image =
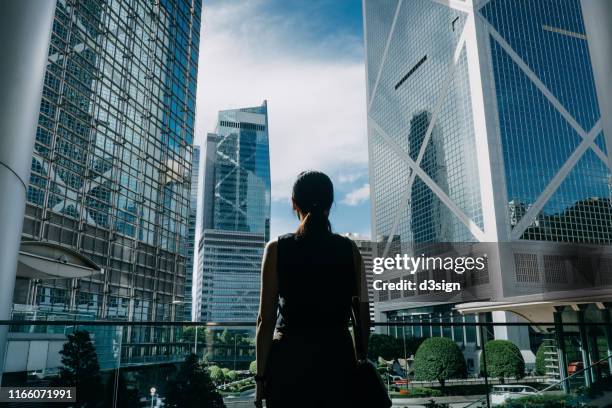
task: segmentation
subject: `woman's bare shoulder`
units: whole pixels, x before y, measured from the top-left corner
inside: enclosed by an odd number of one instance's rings
[[[273,239],[266,244],[265,252],[265,256],[267,257],[272,256],[276,256],[278,245],[278,241],[277,239]]]
[[[278,245],[278,240],[276,239],[271,239],[266,245],[266,249],[276,249]]]

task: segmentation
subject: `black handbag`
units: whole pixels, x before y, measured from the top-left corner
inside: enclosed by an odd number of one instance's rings
[[[362,341],[360,326],[360,303],[359,298],[354,297],[352,303],[352,311],[353,331],[357,363],[355,378],[356,385],[355,389],[357,406],[363,408],[390,408],[392,403],[385,386],[374,364],[367,359],[367,352]]]

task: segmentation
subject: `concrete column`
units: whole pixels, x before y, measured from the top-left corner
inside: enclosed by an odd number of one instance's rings
[[[612,69],[612,2],[608,0],[581,0],[581,4],[588,44],[599,104],[604,134],[609,152],[612,148],[612,82],[609,74]],[[612,168],[612,154],[608,152],[608,162]]]
[[[0,320],[8,320],[11,316],[13,294],[26,199],[27,186],[29,182],[33,149],[34,145],[48,52],[56,1],[51,0],[0,1],[0,42],[3,46],[0,61],[0,148],[0,265]],[[3,373],[7,326],[0,326],[0,374]]]
[[[483,347],[483,340],[482,336],[483,332],[480,330],[480,326],[476,326],[476,348],[478,349],[482,347]],[[475,322],[477,323],[481,323],[480,320],[480,314],[476,312],[475,317]]]

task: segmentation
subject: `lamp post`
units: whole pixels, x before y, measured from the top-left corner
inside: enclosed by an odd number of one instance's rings
[[[151,404],[150,408],[154,408],[154,399],[157,391],[155,387],[151,387],[150,391],[151,399]]]

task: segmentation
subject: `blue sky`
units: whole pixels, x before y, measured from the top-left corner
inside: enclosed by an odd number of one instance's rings
[[[268,99],[272,187],[272,237],[295,230],[297,222],[290,205],[291,186],[297,174],[304,169],[317,169],[328,173],[334,182],[337,198],[331,213],[332,224],[336,232],[351,232],[370,236],[370,216],[367,159],[366,110],[361,7],[361,0],[204,0],[199,68],[196,143],[201,145],[207,132],[214,130],[218,110],[259,105],[264,99]]]

